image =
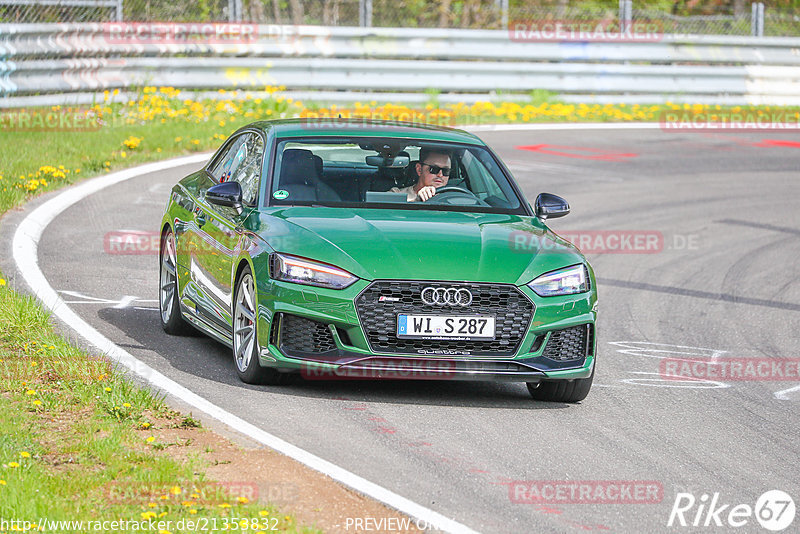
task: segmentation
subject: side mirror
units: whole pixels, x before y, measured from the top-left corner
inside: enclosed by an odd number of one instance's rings
[[[536,198],[534,207],[536,216],[541,219],[554,218],[562,217],[570,213],[570,207],[566,200],[556,195],[548,193],[541,193]]]
[[[207,202],[216,205],[234,208],[240,213],[242,208],[242,191],[241,186],[238,182],[232,181],[230,182],[224,182],[210,187],[206,192],[205,198]]]

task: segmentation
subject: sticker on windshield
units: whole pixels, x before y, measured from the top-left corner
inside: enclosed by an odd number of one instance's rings
[[[273,198],[279,200],[283,200],[289,197],[289,192],[285,190],[278,190],[273,193]]]

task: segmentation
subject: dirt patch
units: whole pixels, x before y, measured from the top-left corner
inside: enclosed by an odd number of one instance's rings
[[[354,491],[282,454],[267,448],[245,448],[212,431],[201,428],[177,428],[182,419],[152,418],[153,426],[145,432],[155,437],[157,443],[167,446],[161,452],[178,461],[186,461],[192,457],[201,458],[207,478],[220,482],[232,498],[245,497],[251,501],[275,505],[284,513],[295,515],[298,524],[315,527],[327,532],[364,532],[354,527],[354,518],[370,518],[379,523],[399,525],[406,516]],[[399,530],[370,528],[368,532],[420,532],[415,528]]]

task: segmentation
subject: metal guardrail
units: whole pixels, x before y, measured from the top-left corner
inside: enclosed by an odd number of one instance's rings
[[[392,91],[395,97],[408,95],[410,102],[427,89],[486,98],[496,93],[523,95],[538,88],[553,91],[567,100],[641,102],[680,101],[800,105],[800,39],[705,36],[661,36],[638,42],[598,41],[516,41],[508,31],[480,30],[439,30],[432,37],[430,30],[301,26],[252,26],[249,38],[238,42],[135,42],[115,38],[113,23],[63,24],[0,25],[0,107],[23,105],[32,94],[45,103],[69,103],[77,95],[147,85],[170,86],[183,89],[263,89],[265,85],[284,85],[288,91],[315,91],[342,92],[341,100],[353,100],[343,93]]]

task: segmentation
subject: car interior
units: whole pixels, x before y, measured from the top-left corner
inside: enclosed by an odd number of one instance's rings
[[[417,166],[421,146],[415,145],[398,145],[396,140],[387,144],[380,142],[340,145],[296,142],[284,143],[278,154],[278,182],[273,187],[273,191],[282,190],[286,192],[286,201],[317,202],[371,203],[378,202],[406,202],[402,193],[389,193],[392,188],[403,188],[414,184],[418,181]],[[507,208],[518,206],[518,201],[508,201],[509,194],[503,192],[490,172],[469,149],[447,147],[451,160],[451,172],[446,186],[451,194],[446,203],[444,195],[436,199],[442,203],[457,205],[471,205]]]

